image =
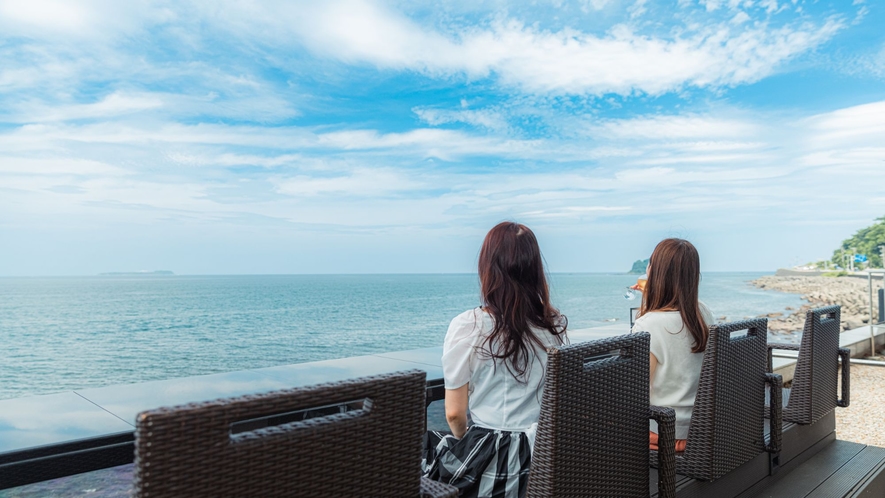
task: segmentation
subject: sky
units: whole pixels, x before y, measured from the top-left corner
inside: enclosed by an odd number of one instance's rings
[[[382,2],[378,1],[232,1],[0,0],[0,275],[87,275],[113,271],[170,270],[180,274],[378,273],[472,272],[484,233],[503,219],[526,223],[537,235],[550,272],[625,272],[665,237],[686,237],[698,246],[704,271],[767,271],[829,257],[838,243],[885,214],[885,5],[875,1],[736,0],[651,0]]]

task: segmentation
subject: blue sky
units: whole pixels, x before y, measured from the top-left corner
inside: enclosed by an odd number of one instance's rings
[[[472,272],[484,232],[503,219],[521,221],[536,230],[551,271],[625,271],[665,236],[687,237],[700,248],[704,270],[767,270],[829,256],[840,241],[885,212],[885,4],[869,1],[738,0],[651,0],[386,2],[358,1],[293,2],[0,0],[0,275],[63,275],[153,269],[190,273]]]

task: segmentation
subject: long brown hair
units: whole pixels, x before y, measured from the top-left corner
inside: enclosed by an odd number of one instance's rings
[[[649,312],[664,310],[679,311],[684,326],[695,341],[692,352],[697,353],[705,350],[709,333],[707,325],[701,312],[698,297],[698,290],[700,279],[700,269],[699,256],[695,247],[686,240],[675,238],[662,240],[655,248],[650,259],[646,283],[639,317]]]
[[[539,247],[535,235],[527,226],[511,222],[502,222],[490,230],[486,236],[480,252],[478,265],[483,307],[494,319],[494,328],[483,344],[483,353],[505,364],[511,374],[519,380],[523,380],[532,360],[529,350],[530,346],[547,347],[531,328],[546,329],[562,343],[568,321],[550,304],[549,291]]]

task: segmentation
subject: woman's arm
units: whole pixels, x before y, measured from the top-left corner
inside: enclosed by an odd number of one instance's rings
[[[468,388],[468,383],[456,389],[447,389],[445,393],[445,409],[447,422],[454,436],[459,439],[467,432]]]
[[[650,354],[650,387],[653,382],[654,377],[656,368],[658,361],[654,354]]]

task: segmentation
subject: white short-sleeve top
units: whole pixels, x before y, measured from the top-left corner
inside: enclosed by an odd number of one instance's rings
[[[657,364],[650,386],[650,404],[673,408],[676,416],[675,430],[675,439],[687,439],[689,427],[703,360],[703,352],[693,354],[694,340],[685,327],[679,311],[657,311],[647,313],[636,320],[632,332],[648,331],[651,337],[650,350],[657,360]],[[706,323],[709,327],[713,322],[712,314],[704,304],[700,302],[700,309]],[[657,433],[657,425],[652,421],[649,429]]]
[[[533,354],[523,382],[518,381],[510,372],[506,366],[481,353],[480,348],[489,349],[485,341],[494,328],[493,318],[479,307],[462,313],[453,319],[448,329],[444,343],[442,361],[446,389],[456,389],[469,383],[468,393],[468,404],[473,423],[485,428],[526,433],[532,444],[540,411],[540,402],[544,386],[547,357],[546,350],[535,346],[530,348]],[[561,344],[560,339],[545,330],[532,329],[547,347]]]

